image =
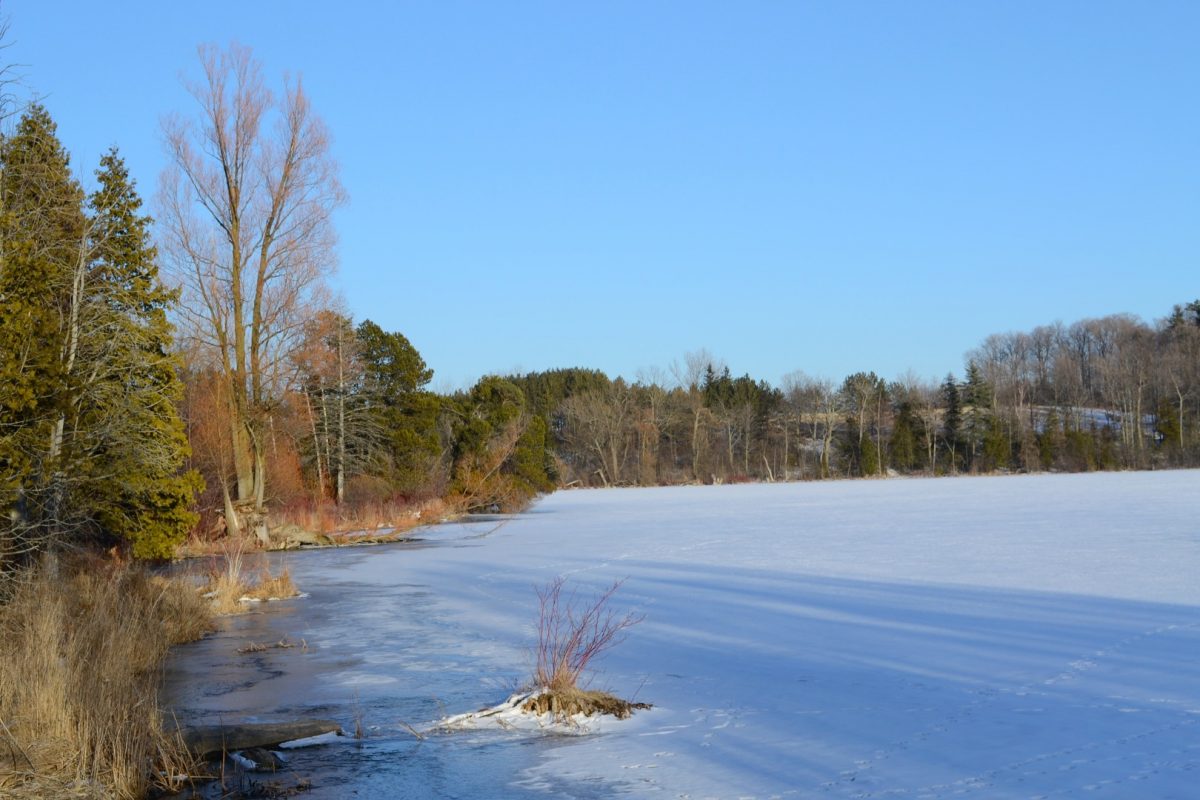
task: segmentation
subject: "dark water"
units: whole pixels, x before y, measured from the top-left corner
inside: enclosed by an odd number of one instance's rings
[[[521,784],[522,769],[537,762],[548,749],[564,745],[564,737],[500,731],[431,732],[419,739],[408,727],[423,731],[436,719],[500,701],[522,681],[525,655],[511,643],[456,625],[434,587],[405,579],[406,568],[430,548],[479,546],[495,522],[440,526],[421,541],[376,546],[306,551],[272,555],[273,567],[284,561],[305,597],[261,604],[249,614],[223,619],[219,633],[176,649],[166,668],[166,700],[183,723],[197,725],[242,721],[280,721],[310,718],[335,719],[350,735],[361,725],[365,738],[345,737],[331,744],[286,751],[287,768],[280,774],[254,773],[239,777],[230,761],[225,764],[229,789],[274,781],[287,785],[304,779],[312,783],[306,798],[345,798],[608,797],[617,786]],[[250,643],[271,644],[284,641],[295,646],[240,653]],[[211,783],[200,796],[220,797],[220,786]]]

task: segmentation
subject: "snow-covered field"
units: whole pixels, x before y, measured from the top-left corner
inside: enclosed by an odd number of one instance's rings
[[[773,797],[912,798],[1195,798],[1200,778],[1200,471],[849,482],[559,492],[516,520],[435,529],[424,534],[440,546],[305,553],[291,563],[300,587],[312,593],[267,633],[307,638],[309,654],[279,653],[284,673],[313,658],[327,704],[356,692],[378,717],[374,774],[366,758],[361,782],[344,773],[340,790],[359,788],[369,797],[383,758],[420,760],[419,747],[443,747],[405,735],[388,715],[425,713],[426,721],[500,701],[526,668],[536,617],[534,586],[561,574],[586,592],[626,578],[614,604],[647,617],[602,663],[594,685],[656,705],[626,721],[607,721],[589,736],[554,737],[552,746],[520,747],[509,732],[503,757],[489,758],[486,739],[474,763],[499,796]],[[306,691],[301,681],[223,694],[223,703],[257,705],[267,715]],[[472,796],[467,783],[427,784],[427,796]],[[436,691],[445,686],[435,705],[403,707],[397,697]],[[420,613],[398,614],[401,603],[415,603]]]

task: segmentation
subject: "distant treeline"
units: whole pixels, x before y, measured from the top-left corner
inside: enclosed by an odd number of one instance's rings
[[[626,383],[592,371],[574,370],[525,375],[511,380],[527,392],[534,413],[544,414],[551,434],[559,483],[638,485],[868,476],[1058,470],[1075,471],[1196,465],[1200,457],[1200,300],[1176,307],[1166,319],[1153,326],[1127,315],[1038,327],[1029,332],[992,335],[970,353],[961,379],[950,373],[939,384],[908,376],[890,382],[871,372],[855,372],[837,383],[793,372],[777,387],[747,375],[737,377],[705,352],[691,354],[664,379]]]

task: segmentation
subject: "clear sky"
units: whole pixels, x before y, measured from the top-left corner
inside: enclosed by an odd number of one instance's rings
[[[1200,8],[1197,2],[518,2],[227,2],[2,0],[0,10],[11,19],[7,60],[22,64],[27,88],[42,94],[78,169],[89,176],[104,148],[117,143],[149,202],[165,161],[159,130],[163,114],[194,111],[179,76],[197,73],[197,43],[250,44],[272,78],[299,73],[331,131],[351,202],[338,216],[340,267],[333,283],[353,315],[405,333],[435,370],[435,387],[463,386],[485,373],[585,365],[629,377],[705,346],[740,373],[775,382],[795,368],[835,379],[864,368],[891,378],[910,368],[928,378],[961,371],[963,354],[988,334],[1121,311],[1153,320],[1200,294]]]

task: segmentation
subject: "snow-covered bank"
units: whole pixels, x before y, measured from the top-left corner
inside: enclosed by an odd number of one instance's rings
[[[526,671],[536,615],[534,587],[561,573],[588,592],[627,577],[614,603],[647,617],[603,663],[597,686],[653,703],[654,709],[533,751],[516,745],[503,760],[476,761],[502,795],[726,797],[1191,797],[1200,774],[1200,471],[581,491],[557,493],[509,524],[431,530],[425,535],[442,546],[366,551],[290,562],[298,584],[314,595],[299,603],[286,634],[305,638],[316,659],[327,658],[318,684],[323,697],[361,691],[369,704],[426,692],[433,681],[448,685],[432,718],[497,702]],[[391,754],[425,746],[397,728]],[[385,764],[364,767],[363,781],[378,781]],[[322,591],[321,583],[338,586],[336,600]],[[421,613],[399,606],[411,598]]]

